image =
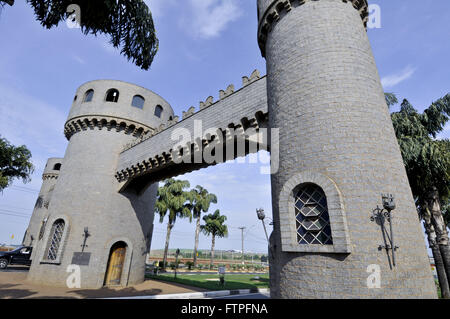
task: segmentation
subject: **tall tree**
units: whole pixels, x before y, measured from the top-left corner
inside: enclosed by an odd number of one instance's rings
[[[8,140],[0,137],[0,191],[11,185],[14,179],[18,178],[23,180],[24,184],[30,181],[30,175],[34,172],[34,167],[30,160],[32,155],[25,145],[20,146],[16,147],[16,146],[10,144]]]
[[[74,11],[68,10],[70,5],[77,5],[80,9],[80,24],[81,30],[85,35],[90,34],[107,34],[110,38],[110,43],[115,47],[121,49],[121,53],[135,64],[144,70],[148,70],[158,50],[159,43],[156,34],[152,14],[143,0],[104,0],[100,1],[84,0],[26,0],[33,8],[37,19],[43,27],[49,29],[56,26],[61,22],[73,18]],[[14,0],[0,0],[2,6],[6,3],[10,5],[14,4]]]
[[[450,297],[449,285],[450,273],[450,248],[447,227],[444,221],[441,203],[447,203],[450,195],[450,141],[446,139],[440,140],[436,139],[437,134],[441,132],[449,119],[450,111],[450,94],[447,95],[431,104],[423,113],[419,113],[406,99],[402,102],[400,111],[392,113],[391,117],[402,154],[412,192],[416,200],[416,205],[420,215],[424,221],[424,225],[428,236],[428,241],[434,257],[443,294],[446,298]]]
[[[220,215],[220,211],[217,209],[213,214],[209,214],[203,217],[205,224],[200,226],[201,232],[208,236],[210,235],[212,236],[211,253],[210,267],[212,268],[214,260],[215,237],[219,237],[220,238],[227,237],[228,233],[228,228],[224,223],[227,219],[225,215]]]
[[[195,239],[194,252],[194,256],[193,258],[194,268],[197,264],[197,255],[199,240],[200,225],[201,219],[201,214],[208,212],[211,203],[217,203],[217,197],[215,194],[209,193],[206,189],[199,185],[197,185],[195,189],[192,189],[189,195],[190,203],[192,210],[193,218],[197,219],[196,220]]]
[[[165,247],[163,261],[163,265],[165,268],[167,261],[167,257],[171,232],[171,231],[175,224],[177,218],[187,218],[192,219],[192,215],[189,207],[187,203],[188,193],[185,189],[191,186],[188,181],[171,179],[165,181],[163,186],[158,188],[157,197],[155,208],[156,213],[160,215],[160,223],[163,223],[166,214],[168,217],[167,229]]]

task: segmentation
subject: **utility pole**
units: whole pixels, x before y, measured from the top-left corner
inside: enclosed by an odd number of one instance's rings
[[[242,264],[245,264],[244,257],[244,233],[243,233],[245,228],[247,227],[239,227],[240,230],[241,228],[241,232],[242,248]]]

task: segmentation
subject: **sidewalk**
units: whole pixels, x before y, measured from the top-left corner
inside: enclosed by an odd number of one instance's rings
[[[33,298],[75,298],[79,299],[88,298],[111,298],[141,296],[155,296],[205,292],[205,289],[190,287],[174,283],[167,283],[159,281],[147,280],[141,284],[124,288],[113,288],[91,289],[72,289],[56,287],[51,287],[36,285],[31,285],[26,282],[27,272],[18,272],[10,271],[6,272],[0,271],[0,299]]]

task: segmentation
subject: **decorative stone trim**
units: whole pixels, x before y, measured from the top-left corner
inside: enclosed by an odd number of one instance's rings
[[[47,174],[43,174],[42,177],[43,180],[56,179],[58,179],[59,174],[51,173],[45,173]]]
[[[287,13],[291,11],[293,7],[297,7],[302,5],[308,2],[317,1],[321,0],[274,0],[268,7],[261,18],[259,22],[258,29],[258,43],[263,57],[265,57],[265,46],[268,35],[272,29],[274,24],[279,21],[283,13]],[[347,3],[351,3],[355,9],[359,12],[365,27],[367,27],[368,15],[369,17],[368,9],[368,5],[367,0],[341,0],[342,2]]]
[[[341,194],[335,182],[327,176],[317,172],[307,171],[303,171],[291,177],[284,185],[279,196],[279,205],[280,231],[282,235],[281,241],[282,243],[282,251],[289,252],[333,253],[351,253],[351,243],[347,225],[344,205]],[[297,243],[297,235],[293,191],[298,186],[307,183],[312,183],[320,186],[326,195],[333,243],[332,245],[309,245]]]
[[[70,140],[71,136],[78,132],[96,128],[100,130],[104,128],[108,130],[114,129],[118,132],[123,132],[126,134],[131,134],[136,137],[140,137],[142,135],[147,133],[153,129],[141,123],[118,117],[112,117],[97,115],[88,115],[90,116],[85,116],[73,118],[69,120],[65,123],[64,132],[67,139]]]

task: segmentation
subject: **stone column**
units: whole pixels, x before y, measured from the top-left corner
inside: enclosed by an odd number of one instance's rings
[[[364,23],[367,13],[367,2],[358,0],[349,1],[335,0],[258,0],[259,29],[258,36],[262,54],[267,60],[267,85],[270,127],[279,129],[279,170],[271,176],[274,228],[271,238],[271,295],[275,298],[436,298],[436,292],[422,232],[402,160]],[[332,245],[298,244],[293,204],[294,188],[305,183],[314,183],[323,189],[327,197],[333,240]],[[392,252],[378,247],[385,244],[380,224],[370,219],[374,210],[381,205],[381,193],[393,193],[398,207],[393,212],[393,227],[396,243],[396,265],[392,265]],[[372,281],[373,276],[379,279],[379,288],[374,287],[377,281]]]

